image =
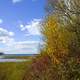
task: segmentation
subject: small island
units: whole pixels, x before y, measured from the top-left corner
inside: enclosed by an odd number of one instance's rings
[[[4,57],[3,55],[5,54],[2,52],[0,52],[0,59]]]
[[[0,52],[0,55],[4,55],[4,53],[2,52]]]

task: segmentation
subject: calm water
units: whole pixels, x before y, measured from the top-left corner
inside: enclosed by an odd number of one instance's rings
[[[27,59],[0,59],[0,62],[20,62],[29,61]]]
[[[39,54],[37,54],[3,54],[6,56],[35,56]]]
[[[34,56],[38,54],[5,54],[1,56],[0,57],[0,62],[20,62],[29,61],[29,59],[10,59],[12,58],[8,59],[5,59],[5,56],[10,56],[8,57],[13,56]]]

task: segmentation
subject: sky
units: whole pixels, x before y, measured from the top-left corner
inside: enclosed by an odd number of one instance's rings
[[[39,52],[40,45],[42,44],[42,35],[40,31],[41,28],[40,23],[43,19],[45,15],[45,0],[0,0],[0,52],[4,52],[6,54],[35,54]]]

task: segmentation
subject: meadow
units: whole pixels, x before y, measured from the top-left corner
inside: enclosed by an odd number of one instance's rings
[[[24,56],[26,57],[23,56],[19,57],[18,55],[16,59],[19,58],[17,59],[21,59],[25,58],[26,59],[30,59],[29,61],[17,62],[0,62],[0,80],[22,80],[24,76],[25,72],[25,71],[27,68],[28,67],[29,67],[30,62],[31,64],[31,57],[29,56]],[[10,57],[5,57],[8,58],[12,58],[12,56]],[[13,58],[15,57],[14,55]]]

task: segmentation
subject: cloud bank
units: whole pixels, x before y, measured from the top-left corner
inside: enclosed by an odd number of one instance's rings
[[[0,49],[0,51],[5,52],[7,54],[37,54],[39,51],[40,45],[42,45],[42,42],[39,40],[33,40],[32,37],[30,41],[26,39],[27,40],[21,41],[16,41],[16,37],[15,39],[16,33],[13,32],[3,28],[0,28],[0,43],[5,45],[5,48]],[[33,37],[34,35],[36,38],[36,34],[37,36],[41,36],[40,27],[40,25],[41,19],[33,19],[33,20],[25,25],[21,24],[20,25],[19,27],[22,32],[23,32],[25,36],[26,37],[28,37],[28,35]],[[29,32],[28,33],[24,33],[25,32]]]

